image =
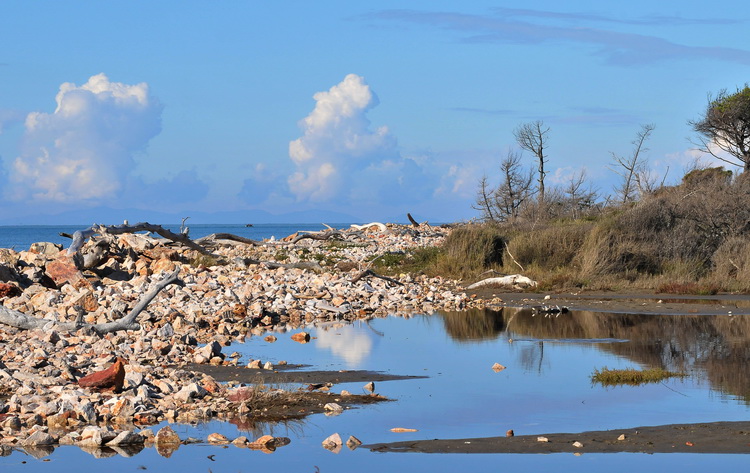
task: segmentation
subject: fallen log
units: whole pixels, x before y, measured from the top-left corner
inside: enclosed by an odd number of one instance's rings
[[[41,329],[45,331],[55,330],[60,331],[74,331],[84,328],[89,328],[100,334],[110,333],[123,330],[139,330],[140,326],[137,321],[137,317],[164,288],[172,284],[183,285],[182,281],[178,278],[179,268],[164,279],[154,284],[150,291],[146,293],[126,316],[115,321],[98,324],[89,324],[78,320],[74,322],[62,322],[30,316],[19,311],[13,310],[0,305],[0,323],[24,330]]]
[[[201,244],[206,244],[215,242],[217,240],[228,240],[246,244],[253,246],[258,246],[263,244],[261,242],[236,235],[228,233],[213,233],[215,234],[208,235],[195,240],[196,243]]]
[[[516,288],[537,287],[537,282],[525,276],[518,274],[484,279],[471,285],[466,288],[468,289],[475,289],[480,287],[492,285],[511,286]]]
[[[418,222],[412,217],[410,213],[407,213],[407,217],[413,227],[417,228],[420,226]]]
[[[356,283],[365,277],[370,276],[381,279],[394,284],[401,286],[404,284],[399,281],[389,277],[380,275],[376,273],[370,269],[366,269],[354,277],[351,281],[352,283]]]
[[[88,229],[76,231],[73,235],[73,240],[67,251],[68,255],[72,255],[78,252],[83,246],[88,238],[96,234],[108,234],[113,235],[146,231],[160,235],[164,238],[184,245],[205,255],[213,255],[207,249],[192,240],[185,234],[177,234],[158,225],[142,222],[134,225],[125,224],[109,226],[99,225],[93,225]]]

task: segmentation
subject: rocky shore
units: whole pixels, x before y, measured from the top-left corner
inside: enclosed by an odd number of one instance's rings
[[[475,304],[453,281],[403,274],[389,279],[369,271],[372,260],[386,254],[440,244],[451,229],[376,224],[359,229],[333,230],[316,235],[292,235],[284,241],[240,242],[221,235],[198,242],[205,251],[139,233],[111,234],[101,228],[75,253],[49,243],[36,243],[27,251],[0,249],[0,296],[5,315],[0,326],[0,453],[9,454],[15,447],[43,454],[56,445],[71,444],[87,449],[114,448],[123,454],[153,443],[164,452],[184,441],[163,428],[155,433],[148,427],[164,422],[188,423],[212,419],[256,419],[281,397],[301,394],[236,382],[217,382],[210,374],[189,368],[192,364],[251,370],[274,370],[274,366],[262,360],[243,360],[227,346],[250,337],[293,337],[305,343],[305,325],[318,321],[340,321],[443,309],[458,310]],[[105,325],[120,321],[160,281],[178,272],[179,282],[164,287],[136,317],[134,329],[99,330]],[[314,406],[378,401],[335,392],[325,384],[315,392],[332,398],[314,397]],[[285,444],[284,439],[239,439],[234,444],[264,449]],[[37,324],[25,329],[23,316]],[[212,441],[227,444],[230,440],[216,437]]]

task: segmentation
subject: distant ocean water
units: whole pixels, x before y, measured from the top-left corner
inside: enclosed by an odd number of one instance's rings
[[[194,225],[188,225],[190,237],[194,239],[216,233],[230,233],[243,237],[258,240],[274,236],[278,239],[290,235],[297,231],[318,231],[327,228],[320,224],[256,224],[251,227],[239,224],[198,224]],[[11,248],[17,251],[27,250],[32,243],[39,242],[48,242],[59,243],[66,247],[70,244],[71,239],[58,235],[62,233],[72,234],[78,230],[82,230],[87,227],[67,225],[31,225],[27,226],[0,226],[0,248]],[[179,232],[179,225],[161,225],[174,232]],[[348,228],[350,224],[330,224],[335,228]]]

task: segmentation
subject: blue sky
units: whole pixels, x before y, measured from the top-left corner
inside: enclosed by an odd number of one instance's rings
[[[750,83],[750,9],[741,1],[692,2],[484,1],[400,1],[371,2],[331,1],[109,2],[5,1],[0,8],[0,134],[0,220],[98,207],[156,210],[173,213],[260,209],[273,213],[320,210],[339,212],[364,220],[394,220],[410,212],[421,220],[444,221],[470,219],[478,180],[485,174],[494,182],[500,159],[515,146],[512,131],[520,124],[541,118],[549,127],[549,184],[561,183],[582,168],[603,196],[611,192],[617,176],[611,169],[611,152],[626,156],[641,124],[655,124],[647,155],[651,169],[674,183],[695,157],[688,120],[700,117],[709,94]]]

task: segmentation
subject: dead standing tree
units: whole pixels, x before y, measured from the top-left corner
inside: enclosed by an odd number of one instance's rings
[[[521,125],[514,130],[514,136],[518,144],[523,150],[530,151],[537,158],[538,164],[538,177],[537,196],[540,207],[544,205],[545,201],[545,175],[546,177],[545,165],[548,160],[545,149],[547,147],[548,135],[550,128],[545,126],[543,120],[537,120],[532,122],[526,123]]]
[[[641,128],[632,142],[634,146],[633,151],[629,157],[619,156],[612,152],[613,162],[613,171],[622,177],[622,183],[615,188],[615,192],[621,204],[636,201],[643,191],[651,187],[648,182],[647,164],[643,154],[649,149],[644,146],[646,142],[655,128],[654,124],[644,124]]]

